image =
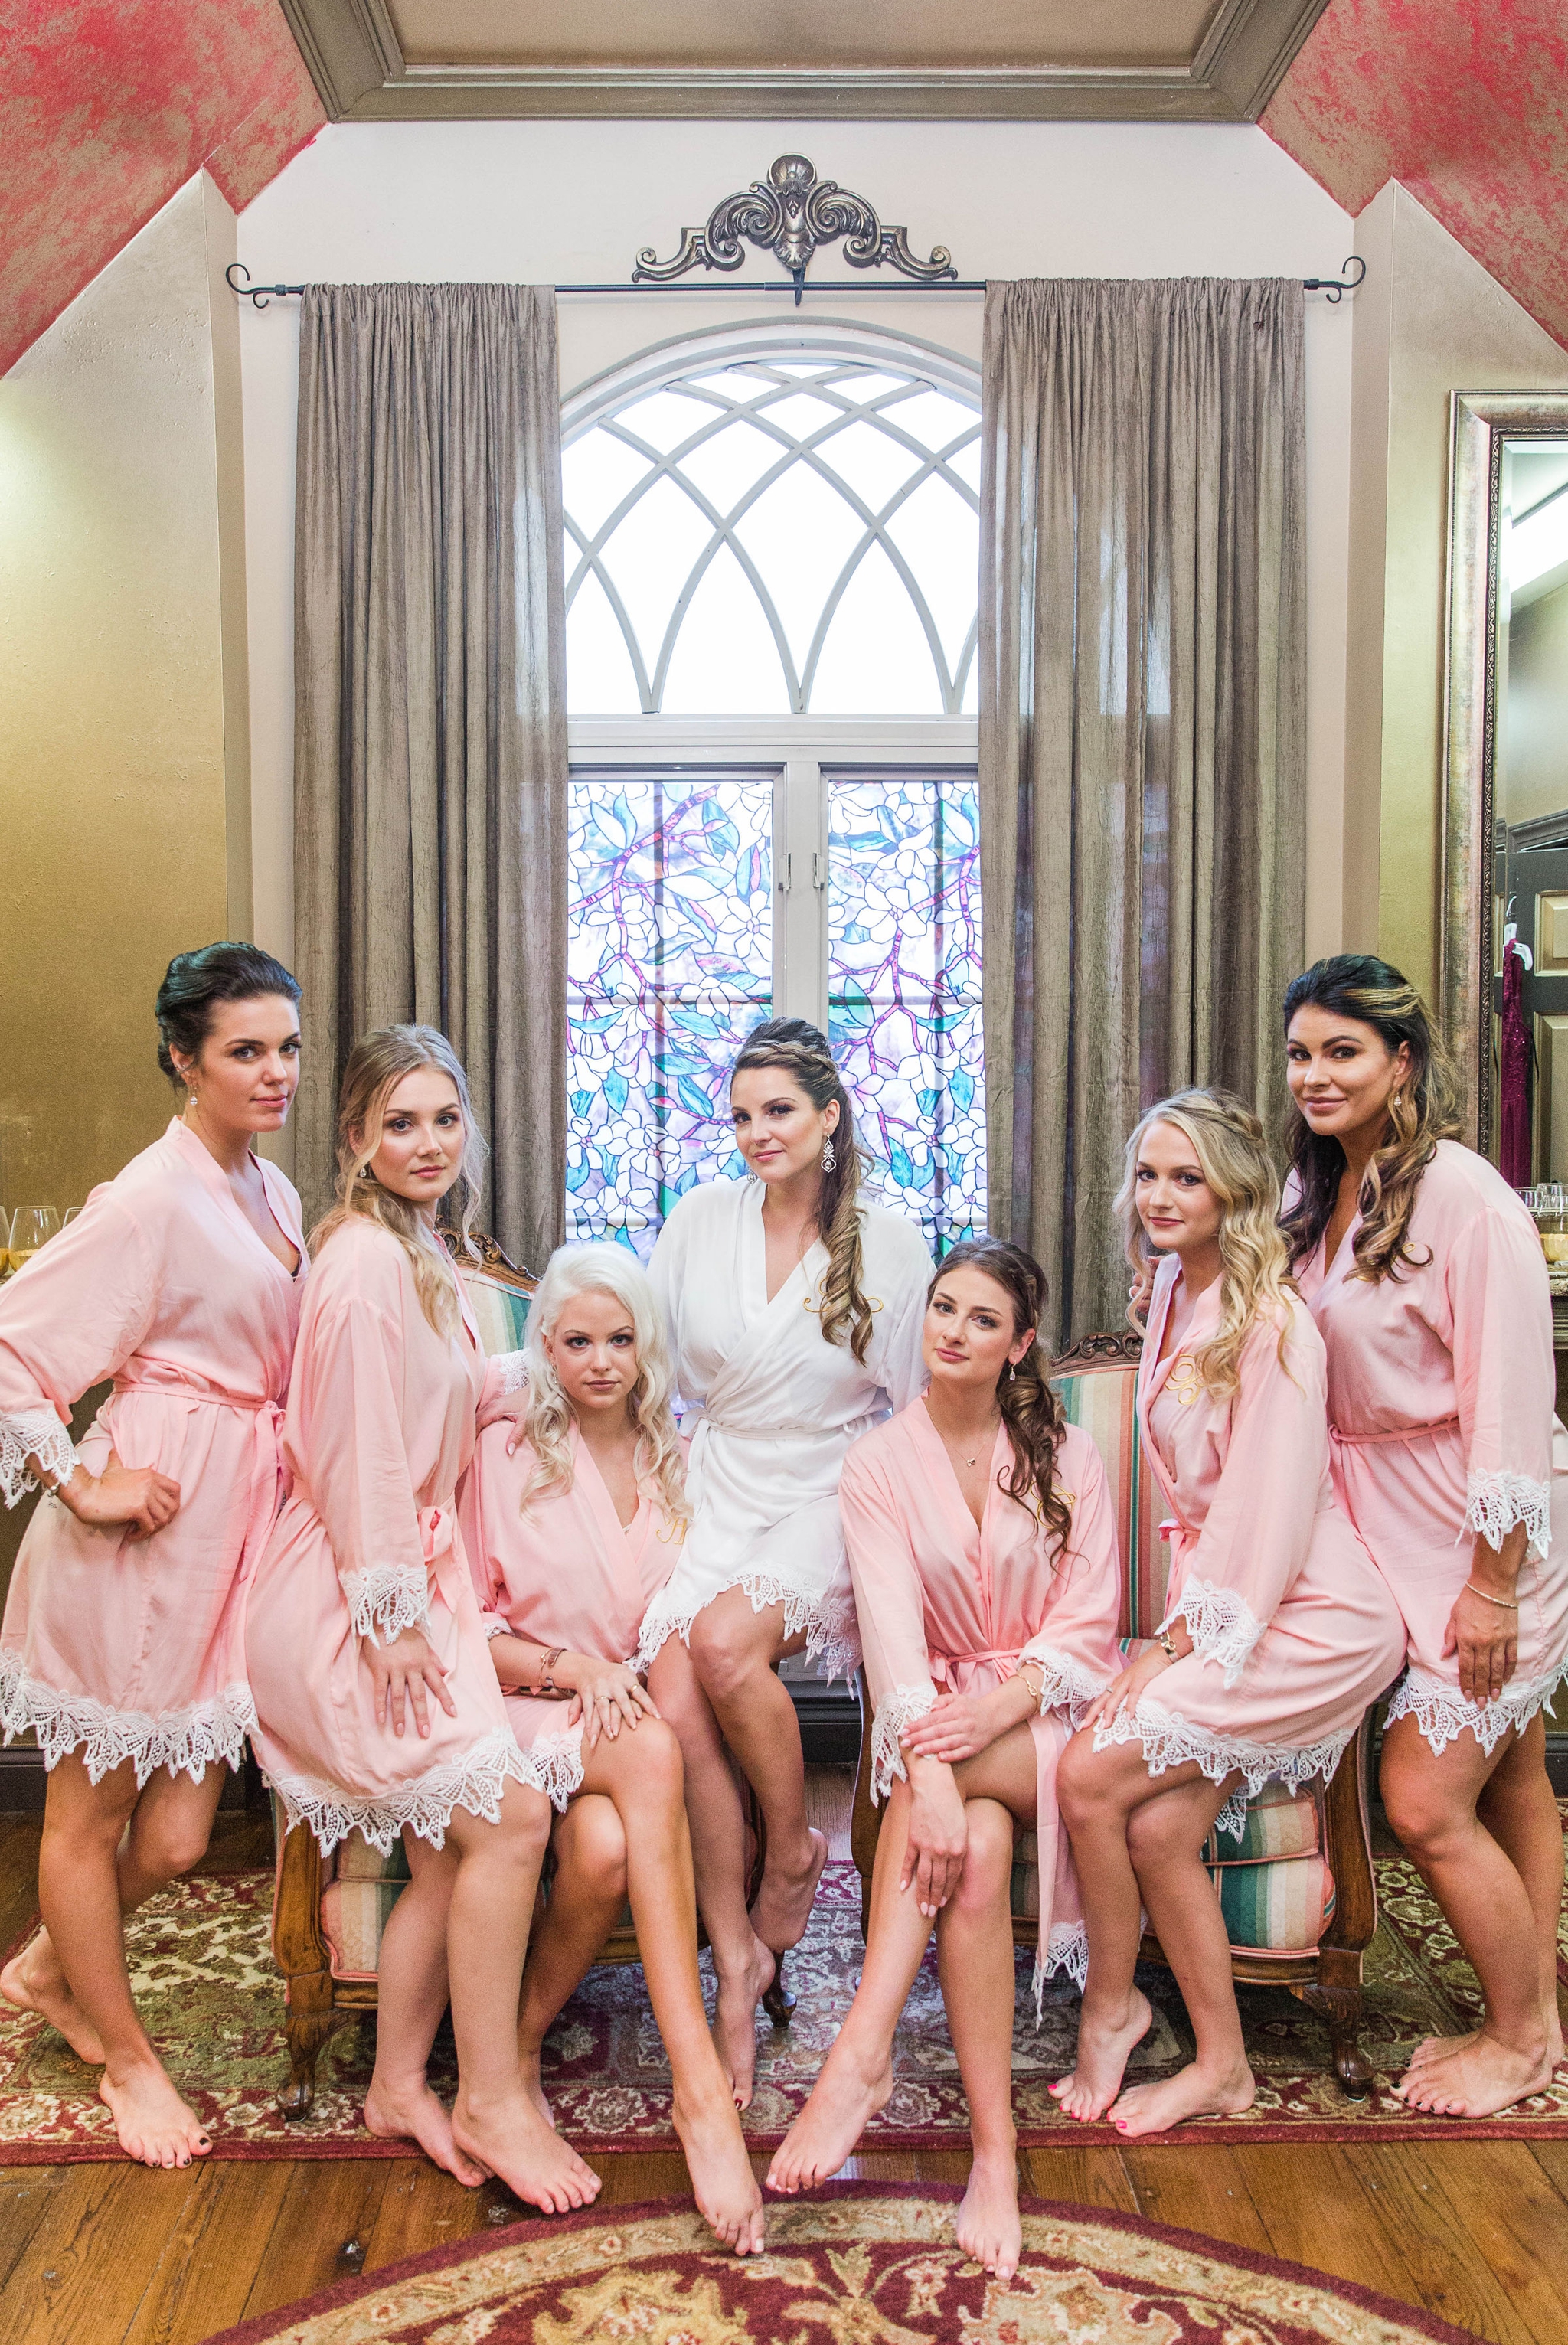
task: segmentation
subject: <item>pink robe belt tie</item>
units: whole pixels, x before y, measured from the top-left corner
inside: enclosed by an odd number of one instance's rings
[[[249,1506],[240,1554],[240,1569],[248,1573],[252,1568],[276,1515],[283,1471],[278,1441],[284,1416],[280,1404],[270,1396],[261,1398],[219,1394],[175,1378],[150,1377],[116,1377],[110,1398],[117,1401],[124,1394],[144,1394],[252,1416],[255,1429]]]
[[[959,1654],[929,1656],[929,1670],[933,1681],[940,1685],[949,1684],[951,1670],[956,1666],[984,1662],[997,1665],[1018,1662],[1022,1648],[979,1650]]]
[[[1457,1428],[1461,1421],[1456,1414],[1423,1425],[1389,1430],[1363,1433],[1349,1433],[1329,1423],[1328,1429],[1330,1441],[1343,1446],[1359,1447],[1408,1442],[1428,1436]]]

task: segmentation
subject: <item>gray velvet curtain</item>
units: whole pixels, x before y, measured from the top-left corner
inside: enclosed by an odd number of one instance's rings
[[[980,622],[980,775],[991,1229],[1031,1248],[1048,1271],[1063,1341],[1124,1324],[1128,1277],[1111,1212],[1126,1138],[1142,1107],[1187,1083],[1219,1081],[1257,1104],[1273,1128],[1284,1098],[1278,1004],[1302,949],[1305,756],[1302,289],[1298,281],[1034,279],[990,287],[985,314]]]
[[[349,1048],[366,1028],[412,1020],[442,1028],[464,1061],[477,1113],[494,1151],[484,1218],[513,1258],[539,1266],[562,1233],[564,1189],[566,753],[559,400],[554,293],[504,284],[307,288],[301,327],[296,525],[296,964],[304,990],[305,1054],[298,1108],[297,1165],[308,1216],[322,1209],[333,1187],[336,1093]]]

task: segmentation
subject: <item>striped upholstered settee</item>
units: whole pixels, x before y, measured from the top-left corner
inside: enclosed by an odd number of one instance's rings
[[[1369,2089],[1370,2073],[1359,2047],[1363,1953],[1374,1934],[1376,1912],[1366,1792],[1372,1720],[1369,1711],[1328,1788],[1268,1785],[1249,1803],[1243,1839],[1212,1837],[1205,1853],[1227,1926],[1237,1979],[1288,1986],[1328,2025],[1335,2071],[1346,2095],[1359,2099]],[[1166,1512],[1162,1495],[1142,1455],[1135,1408],[1138,1338],[1117,1335],[1089,1337],[1060,1361],[1054,1381],[1068,1417],[1092,1435],[1105,1464],[1117,1514],[1125,1568],[1120,1634],[1129,1647],[1153,1636],[1164,1614],[1169,1550],[1158,1529]],[[852,1849],[867,1900],[881,1812],[871,1804],[871,1720],[862,1691],[863,1733],[853,1817]],[[1013,1876],[1013,1928],[1019,1943],[1033,1944],[1039,1908],[1034,1835],[1019,1835]],[[1143,1942],[1145,1958],[1165,1960],[1152,1933]]]

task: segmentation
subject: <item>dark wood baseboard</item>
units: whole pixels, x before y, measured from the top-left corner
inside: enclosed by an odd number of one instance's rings
[[[45,1810],[47,1776],[41,1752],[35,1747],[23,1745],[0,1751],[0,1814],[38,1814]],[[242,1769],[237,1772],[227,1769],[219,1803],[221,1812],[246,1812],[264,1804],[266,1794],[259,1769],[248,1749]]]

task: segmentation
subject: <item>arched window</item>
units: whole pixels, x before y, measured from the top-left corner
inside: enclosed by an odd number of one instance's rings
[[[742,1037],[762,1016],[799,1013],[827,1029],[857,1101],[876,1193],[919,1221],[934,1250],[984,1224],[984,1100],[980,1050],[978,829],[973,771],[980,430],[977,371],[964,360],[865,329],[723,329],[637,359],[567,401],[563,420],[572,795],[568,966],[568,1219],[575,1235],[613,1237],[646,1254],[670,1203],[702,1176],[742,1170],[728,1132],[724,1073]]]

